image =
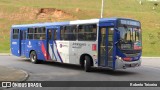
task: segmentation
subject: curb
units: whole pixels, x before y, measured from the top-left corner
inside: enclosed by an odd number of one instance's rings
[[[29,74],[25,71],[23,70],[19,70],[25,73],[25,77],[21,80],[18,82],[23,82],[27,80],[29,78]]]
[[[11,67],[6,67],[9,68],[21,71],[22,72],[25,74],[25,77],[17,81],[17,82],[21,83],[26,81],[29,77],[29,75],[26,71],[19,69]],[[1,90],[5,89],[14,88],[12,87],[0,87],[0,90],[3,89]],[[8,81],[7,80],[7,82],[8,82]],[[12,82],[12,81],[11,80],[11,82]]]
[[[8,68],[21,71],[22,72],[25,74],[24,78],[17,80],[19,82],[23,82],[27,80],[29,76],[29,74],[25,71],[21,69],[10,67],[6,67]]]

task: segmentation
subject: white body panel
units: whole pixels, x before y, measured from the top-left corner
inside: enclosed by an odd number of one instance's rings
[[[70,25],[85,24],[94,24],[99,22],[99,19],[92,19],[88,20],[82,20],[70,21]]]
[[[82,54],[87,54],[91,56],[94,62],[94,66],[97,67],[98,65],[97,61],[98,57],[98,52],[97,54],[98,50],[98,45],[96,41],[56,41],[57,47],[58,53],[59,51],[59,56],[61,57],[63,63],[79,64],[80,61],[79,61]],[[92,50],[92,46],[93,44],[96,45],[96,50]],[[61,62],[61,60],[56,60],[59,62]],[[58,56],[58,55],[56,55],[56,59]],[[54,46],[53,47],[54,49]]]
[[[59,54],[64,64],[65,63],[70,63],[69,60],[69,54],[70,56],[69,49],[69,41],[62,41],[64,42],[60,41],[56,41],[58,52],[59,50]]]

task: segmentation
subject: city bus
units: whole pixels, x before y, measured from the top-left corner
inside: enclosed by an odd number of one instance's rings
[[[86,72],[91,71],[92,67],[108,68],[113,70],[130,68],[137,67],[141,65],[142,43],[141,25],[139,21],[131,19],[125,18],[101,18],[99,19],[80,20],[61,22],[50,22],[30,24],[16,25],[12,25],[11,30],[11,38],[10,43],[11,51],[12,55],[29,58],[32,63],[38,63],[41,61],[58,62],[62,63],[77,64],[81,66]]]

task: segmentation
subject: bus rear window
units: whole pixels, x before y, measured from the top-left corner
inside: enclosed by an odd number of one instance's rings
[[[18,38],[19,33],[19,29],[13,29],[12,36],[13,39],[18,39],[19,37]]]

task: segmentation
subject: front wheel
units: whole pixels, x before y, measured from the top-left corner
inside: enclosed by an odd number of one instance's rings
[[[30,54],[30,60],[32,63],[37,64],[38,63],[37,56],[36,52],[34,51],[33,50]]]
[[[91,70],[91,62],[89,57],[87,56],[85,56],[84,65],[84,69],[86,72],[90,72]]]

